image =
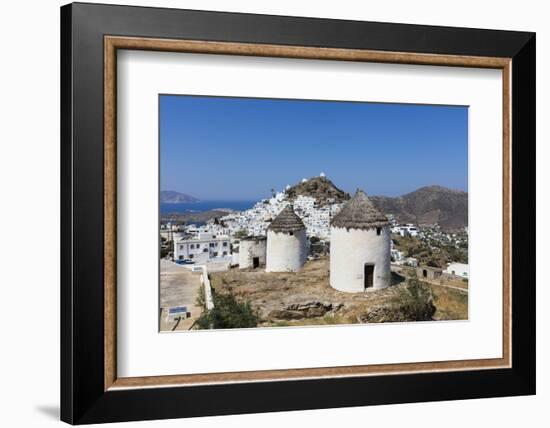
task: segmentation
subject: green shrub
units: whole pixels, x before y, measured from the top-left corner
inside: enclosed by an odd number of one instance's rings
[[[409,321],[426,321],[431,320],[436,311],[433,294],[430,288],[424,283],[414,278],[409,280],[408,284],[404,287],[399,289],[397,295],[393,298],[392,302],[394,306],[399,312],[402,319]]]
[[[160,257],[163,258],[167,257],[172,251],[173,245],[173,241],[166,241],[166,244],[160,248]]]
[[[196,303],[196,304],[204,309],[206,309],[205,298],[205,291],[203,286],[202,285],[199,289],[197,296]]]
[[[197,329],[218,329],[247,328],[256,327],[259,321],[259,317],[253,309],[249,302],[243,303],[238,302],[232,294],[226,293],[217,293],[212,289],[212,295],[214,304],[214,308],[208,311],[203,312],[195,324]]]
[[[234,238],[239,239],[245,238],[248,234],[246,230],[242,229],[234,233]]]

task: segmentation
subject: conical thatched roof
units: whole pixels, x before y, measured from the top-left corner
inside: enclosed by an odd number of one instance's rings
[[[292,205],[287,205],[271,223],[267,229],[276,232],[283,232],[285,233],[297,231],[305,228],[304,224],[298,215],[294,211]]]
[[[366,230],[368,229],[386,226],[389,224],[387,217],[378,210],[363,191],[358,189],[356,193],[353,197],[333,218],[331,222],[332,226],[341,228]]]
[[[241,241],[256,241],[256,242],[265,240],[267,239],[266,236],[258,236],[252,235],[248,235],[242,238],[241,237]]]

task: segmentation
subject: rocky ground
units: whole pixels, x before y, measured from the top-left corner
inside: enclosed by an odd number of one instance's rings
[[[393,287],[383,290],[360,293],[346,293],[335,290],[329,286],[329,266],[328,257],[318,260],[308,261],[299,273],[265,273],[262,268],[243,270],[234,269],[230,271],[210,274],[212,285],[217,292],[227,292],[232,294],[240,301],[244,302],[248,301],[261,317],[260,326],[314,325],[331,324],[349,324],[369,322],[404,321],[391,307],[406,285],[406,278],[393,273]],[[451,315],[457,316],[456,309]],[[433,319],[437,319],[437,311]]]

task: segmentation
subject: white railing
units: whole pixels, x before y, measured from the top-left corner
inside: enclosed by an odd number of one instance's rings
[[[212,294],[211,285],[206,266],[201,266],[202,270],[201,279],[201,281],[204,287],[205,302],[206,310],[210,310],[214,308],[214,304]]]

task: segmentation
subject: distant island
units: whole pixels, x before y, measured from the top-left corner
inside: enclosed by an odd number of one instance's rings
[[[186,203],[197,202],[200,200],[192,196],[174,191],[165,190],[160,192],[160,203]]]

